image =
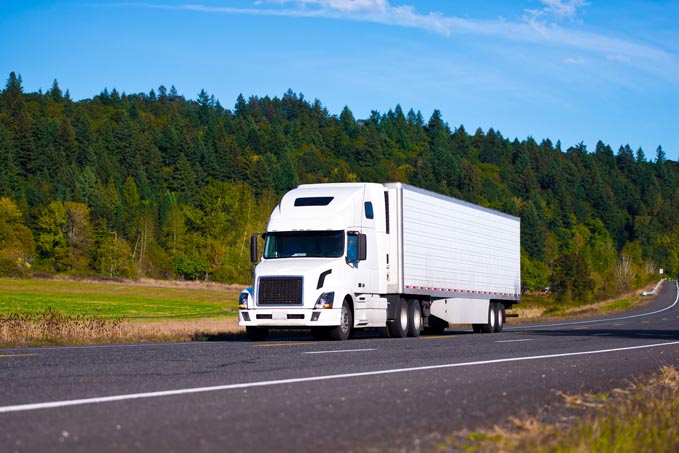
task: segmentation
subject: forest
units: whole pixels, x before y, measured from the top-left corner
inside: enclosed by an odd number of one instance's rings
[[[669,160],[660,145],[651,156],[626,144],[616,149],[600,141],[593,150],[580,143],[564,148],[559,141],[505,138],[496,129],[467,131],[463,125],[451,127],[437,109],[426,120],[421,112],[405,111],[398,105],[384,114],[374,110],[367,119],[356,119],[348,107],[333,115],[319,102],[289,90],[280,97],[239,96],[233,108],[226,108],[202,89],[195,99],[187,99],[173,87],[161,86],[146,93],[128,94],[106,89],[90,99],[75,101],[55,81],[47,92],[24,92],[21,76],[11,72],[0,94],[0,275],[21,277],[39,273],[126,278],[188,279],[248,283],[253,273],[247,243],[251,234],[264,231],[267,217],[284,192],[302,183],[358,181],[403,182],[521,217],[522,281],[525,290],[541,291],[548,286],[560,300],[586,301],[610,296],[638,287],[657,277],[660,268],[675,276],[679,270],[679,163]]]

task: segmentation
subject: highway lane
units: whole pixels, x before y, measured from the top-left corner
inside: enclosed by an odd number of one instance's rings
[[[0,451],[83,451],[158,450],[249,451],[271,449],[278,451],[359,450],[412,447],[414,439],[432,431],[451,432],[457,429],[486,427],[522,411],[532,412],[557,398],[555,390],[569,392],[596,391],[624,383],[625,379],[670,364],[679,366],[679,313],[676,283],[666,283],[652,303],[641,309],[593,320],[535,325],[508,325],[502,334],[484,335],[449,328],[445,336],[395,340],[383,339],[367,334],[346,343],[314,342],[308,336],[294,335],[259,344],[244,341],[3,350],[0,354]]]

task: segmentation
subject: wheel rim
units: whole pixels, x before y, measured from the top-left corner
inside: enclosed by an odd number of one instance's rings
[[[404,331],[407,331],[408,323],[408,312],[406,304],[402,304],[402,307],[400,315],[400,320],[401,326]]]
[[[497,318],[496,323],[497,323],[497,327],[500,328],[503,326],[503,321],[502,311],[503,310],[499,309],[497,314]]]
[[[417,331],[421,330],[422,322],[422,318],[421,313],[419,309],[419,304],[415,304],[414,310],[413,323],[413,328],[416,332]]]
[[[489,326],[491,330],[491,331],[495,328],[496,324],[495,310],[491,307],[489,313]]]
[[[347,332],[350,328],[350,319],[348,307],[347,307],[345,303],[342,308],[342,314],[341,327],[343,332]]]

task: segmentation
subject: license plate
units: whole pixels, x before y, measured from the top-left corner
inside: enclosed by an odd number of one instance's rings
[[[275,320],[287,320],[287,313],[283,312],[273,312],[273,314],[272,318]]]

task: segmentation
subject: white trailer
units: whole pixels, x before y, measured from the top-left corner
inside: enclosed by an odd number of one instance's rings
[[[264,340],[270,328],[310,328],[314,337],[342,340],[348,339],[357,328],[375,328],[385,337],[419,336],[421,332],[440,333],[450,324],[470,324],[475,332],[500,332],[504,324],[507,310],[520,301],[520,219],[512,216],[401,183],[342,183],[302,185],[286,194],[271,215],[264,238],[263,256],[255,270],[254,286],[243,291],[239,300],[239,324],[245,326],[249,339]],[[259,261],[258,236],[252,236],[251,256],[253,263]]]

